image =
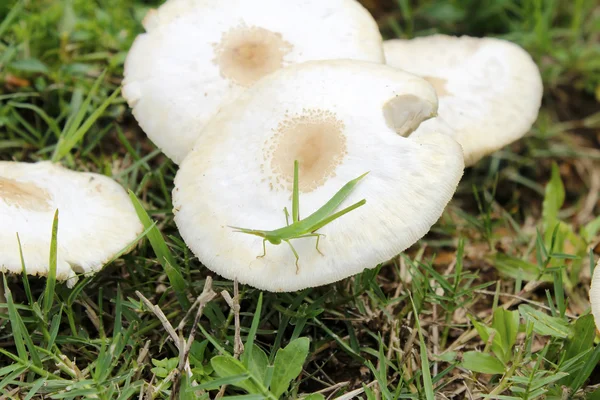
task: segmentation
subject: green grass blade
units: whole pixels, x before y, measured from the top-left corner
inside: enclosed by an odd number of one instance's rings
[[[16,308],[12,297],[12,293],[8,286],[6,279],[6,276],[2,273],[5,295],[7,308],[10,322],[12,330],[12,336],[17,352],[18,358],[26,361],[29,359],[28,355],[23,338],[22,326],[20,316]]]
[[[46,382],[46,378],[41,378],[37,380],[35,384],[31,386],[26,397],[22,400],[31,400],[37,393],[42,387]]]
[[[53,304],[56,282],[57,258],[57,248],[58,220],[59,213],[58,208],[55,212],[53,221],[51,242],[50,246],[49,269],[44,293],[43,306],[44,321],[49,321],[49,314]]]
[[[41,117],[46,123],[50,129],[54,133],[57,138],[60,138],[61,132],[56,121],[52,118],[42,109],[32,104],[27,103],[13,102],[9,102],[8,105],[17,108],[27,109],[33,111]]]
[[[244,351],[241,356],[241,360],[244,366],[248,367],[251,362],[253,347],[256,334],[260,320],[262,306],[263,296],[261,291],[259,296],[255,312],[250,329],[248,333],[246,341],[244,347],[245,347]]]
[[[156,226],[152,227],[153,222],[139,200],[133,192],[129,189],[129,196],[140,220],[146,230],[151,228],[147,235],[151,245],[169,280],[181,305],[186,309],[190,307],[190,303],[186,295],[188,291],[187,285],[180,271],[180,269],[174,257],[170,251],[162,235]]]
[[[423,385],[425,391],[426,399],[429,400],[435,400],[434,392],[428,357],[427,353],[427,349],[419,321],[419,315],[416,308],[411,295],[410,299],[415,317],[415,322],[418,333],[420,345],[421,367],[422,371]]]
[[[2,37],[4,33],[8,28],[13,21],[19,14],[22,10],[24,5],[24,1],[22,0],[16,3],[8,13],[1,23],[0,24],[0,37]]]
[[[29,304],[33,305],[34,302],[29,282],[28,276],[26,271],[26,267],[22,250],[22,246],[19,235],[20,234],[16,233],[19,248],[19,252],[20,260],[22,268],[22,277],[23,285]]]
[[[67,136],[63,134],[57,145],[56,150],[52,158],[52,161],[57,162],[70,152],[74,147],[83,137],[91,127],[95,123],[97,119],[101,117],[104,112],[112,102],[120,93],[120,88],[118,88],[101,104],[73,134]]]

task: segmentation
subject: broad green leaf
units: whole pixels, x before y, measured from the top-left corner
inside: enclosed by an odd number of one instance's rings
[[[248,369],[252,375],[258,379],[261,383],[265,384],[265,380],[267,372],[268,364],[268,358],[264,351],[259,347],[255,343],[252,348],[252,356],[249,362]]]
[[[442,355],[437,356],[438,359],[445,362],[450,363],[456,359],[457,354],[458,353],[454,351],[450,351],[448,352],[440,354]]]
[[[234,385],[239,382],[249,379],[249,374],[242,374],[240,375],[236,375],[230,376],[223,378],[212,379],[201,384],[195,387],[195,390],[217,390],[224,385]]]
[[[535,332],[541,335],[557,337],[558,338],[566,338],[572,334],[572,329],[566,321],[561,318],[552,317],[527,305],[523,304],[519,306],[519,312],[524,319],[533,323],[533,328]]]
[[[216,356],[211,359],[211,364],[216,374],[221,378],[234,377],[245,374],[249,375],[249,372],[240,361],[230,356],[220,355],[221,356]],[[231,384],[245,390],[251,394],[259,394],[263,393],[260,387],[254,383],[249,377],[248,379],[237,381]]]
[[[502,362],[492,355],[474,351],[463,353],[463,359],[462,366],[470,371],[488,374],[504,374],[505,370],[505,367]]]
[[[279,398],[288,388],[291,380],[297,377],[301,373],[303,365],[308,355],[310,342],[308,338],[303,337],[290,342],[285,348],[278,350],[275,358],[273,375],[271,382],[271,391],[276,398]]]
[[[492,327],[494,328],[497,333],[494,339],[499,338],[499,342],[502,350],[502,355],[501,359],[505,364],[510,360],[512,353],[512,348],[515,344],[519,328],[519,315],[518,311],[509,311],[499,307],[494,311]]]
[[[596,333],[596,329],[594,321],[594,317],[590,314],[579,317],[575,322],[573,334],[572,338],[570,338],[566,347],[566,354],[565,359],[567,360],[572,358],[583,352],[587,351],[593,346]]]
[[[591,242],[594,237],[600,232],[600,215],[593,220],[587,224],[585,226],[582,230],[582,236],[585,241],[590,242]]]
[[[165,368],[161,367],[155,367],[151,369],[151,371],[152,373],[161,378],[166,378],[168,375],[170,371]]]
[[[33,58],[17,60],[9,64],[11,69],[20,71],[28,73],[40,73],[45,74],[49,72],[48,66],[41,61],[37,59]]]
[[[504,348],[502,342],[501,334],[493,328],[486,326],[479,322],[474,319],[473,317],[469,316],[470,319],[484,343],[488,343],[490,336],[494,335],[493,336],[491,348],[494,353],[499,359],[504,360]]]
[[[497,270],[502,274],[512,278],[527,281],[541,280],[547,282],[552,282],[552,274],[543,274],[540,278],[540,270],[537,265],[524,260],[501,253],[497,253],[494,258],[493,263]]]
[[[203,364],[205,351],[208,344],[208,340],[204,340],[200,342],[196,340],[192,344],[190,351],[190,361],[193,366],[202,366]]]
[[[316,394],[312,394],[306,397],[302,398],[302,400],[325,400],[325,398],[322,394],[314,393]]]

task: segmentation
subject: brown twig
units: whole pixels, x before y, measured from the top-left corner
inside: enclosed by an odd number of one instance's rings
[[[203,291],[190,308],[178,326],[179,334],[175,330],[159,306],[153,304],[140,292],[136,290],[136,294],[142,301],[158,318],[178,349],[179,355],[179,361],[177,370],[172,371],[168,378],[172,379],[171,399],[176,399],[179,392],[181,375],[185,370],[190,377],[191,371],[189,364],[189,354],[196,334],[199,321],[206,305],[218,295],[212,289],[212,279],[209,275],[206,279]],[[194,319],[194,322],[187,339],[184,338],[183,331],[186,322],[192,310],[197,307],[198,308]]]
[[[221,291],[221,295],[225,300],[233,312],[234,316],[234,358],[239,359],[239,356],[244,352],[244,345],[241,338],[240,313],[240,304],[239,285],[236,277],[234,280],[234,295],[232,299],[231,295],[225,290]],[[227,385],[223,385],[220,389],[215,399],[219,399],[224,396]]]

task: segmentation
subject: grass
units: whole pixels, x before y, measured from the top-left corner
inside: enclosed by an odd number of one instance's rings
[[[158,152],[137,127],[118,91],[124,58],[146,11],[158,1],[126,0],[20,0],[0,3],[0,159],[30,161],[54,159],[75,170],[100,172],[118,180],[128,190],[146,229],[135,250],[112,261],[103,271],[69,289],[51,279],[5,276],[6,303],[0,310],[0,396],[4,398],[103,399],[168,398],[176,385],[180,398],[212,398],[219,395],[247,399],[300,398],[317,399],[476,398],[517,399],[600,398],[600,352],[587,298],[591,269],[598,257],[600,130],[600,12],[594,0],[562,0],[366,1],[386,37],[409,37],[436,32],[500,36],[524,45],[541,67],[546,92],[539,119],[527,137],[468,169],[450,207],[428,235],[399,257],[356,276],[328,286],[283,294],[264,293],[243,285],[235,297],[233,283],[207,272],[187,249],[174,227],[170,192],[176,168]],[[213,292],[226,293],[200,306],[202,315],[189,308],[211,279]],[[194,384],[178,372],[184,342],[189,345],[189,366]],[[168,333],[159,317],[173,325]],[[194,328],[196,340],[188,340]]]

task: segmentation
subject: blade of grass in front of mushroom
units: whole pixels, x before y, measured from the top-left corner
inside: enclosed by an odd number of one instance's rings
[[[185,308],[189,308],[190,304],[187,298],[188,288],[185,280],[184,280],[179,267],[174,257],[170,251],[162,235],[156,226],[155,226],[146,234],[156,255],[164,269],[172,285],[176,295],[181,305]],[[139,200],[133,192],[129,189],[129,196],[140,219],[146,230],[154,224]]]
[[[54,298],[56,282],[57,260],[57,250],[58,228],[58,218],[59,212],[57,208],[54,215],[52,228],[49,258],[49,267],[43,303],[43,313],[44,319],[47,323],[49,320],[50,310],[51,310]]]
[[[308,217],[299,221],[299,164],[297,160],[294,163],[294,177],[292,199],[292,224],[279,229],[269,231],[265,230],[250,229],[231,226],[237,232],[258,236],[263,238],[263,253],[260,257],[266,256],[266,241],[278,246],[282,241],[287,243],[290,247],[296,259],[296,267],[298,267],[299,257],[295,249],[289,241],[295,239],[311,237],[317,237],[316,250],[321,253],[318,247],[320,237],[324,235],[315,232],[326,225],[359,207],[366,203],[366,198],[338,212],[333,213],[337,208],[349,195],[354,188],[368,173],[367,172],[347,183],[324,205]],[[288,216],[287,209],[284,208],[287,224]]]

